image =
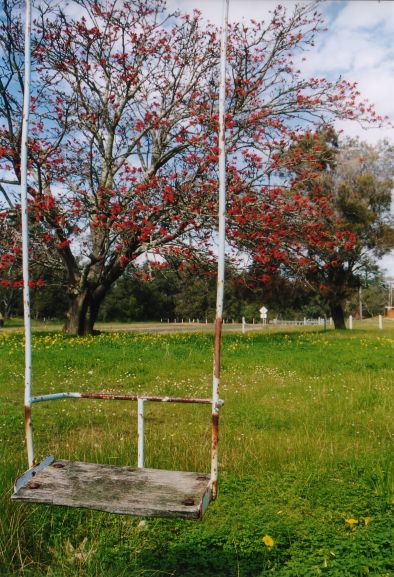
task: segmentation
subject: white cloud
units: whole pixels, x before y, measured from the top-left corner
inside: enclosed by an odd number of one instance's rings
[[[391,0],[382,1],[374,0],[358,0],[345,3],[343,8],[337,18],[335,23],[338,28],[342,28],[348,30],[356,30],[360,29],[371,30],[374,26],[382,25],[390,33],[394,26],[394,8]]]
[[[319,36],[315,50],[310,52],[303,69],[309,76],[327,76],[333,79],[340,76],[350,81],[356,81],[363,98],[367,98],[375,107],[378,114],[387,115],[394,121],[394,2],[379,2],[375,0],[339,2],[329,2],[321,5],[328,21],[328,32]],[[384,138],[392,138],[393,129],[387,126],[380,129],[370,129],[366,131],[357,123],[348,121],[337,122],[337,127],[352,136],[357,136],[372,143]]]
[[[394,253],[389,253],[391,254],[387,255],[381,259],[380,264],[380,268],[382,269],[386,276],[394,277]]]
[[[230,0],[229,11],[229,22],[255,19],[256,20],[266,20],[270,18],[270,13],[280,2],[273,0]],[[223,0],[167,0],[168,9],[172,11],[178,9],[182,12],[186,12],[190,13],[195,9],[201,11],[204,18],[215,24],[220,25],[222,21]],[[292,0],[286,0],[281,4],[287,6],[290,11],[297,2]],[[298,2],[298,4],[303,4],[307,2]]]
[[[364,34],[358,31],[353,32],[345,29],[337,30],[333,24],[329,33],[323,33],[318,37],[316,48],[310,51],[307,56],[306,65],[303,67],[306,72],[311,73],[318,71],[325,74],[338,73],[354,73],[361,70],[375,66],[388,59],[387,49],[383,46],[376,44],[370,34]]]

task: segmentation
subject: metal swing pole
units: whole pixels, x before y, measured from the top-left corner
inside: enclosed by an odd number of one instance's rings
[[[31,5],[30,0],[26,0],[25,5],[25,30],[24,79],[23,112],[21,142],[21,208],[23,275],[23,293],[24,315],[25,347],[25,391],[24,395],[25,415],[25,433],[29,468],[34,467],[34,453],[32,433],[31,412],[31,404],[32,392],[31,383],[32,369],[31,336],[30,296],[29,283],[29,239],[28,216],[27,181],[28,148],[27,142],[30,102],[31,64],[30,36],[31,26]]]
[[[226,64],[229,0],[223,0],[223,12],[221,42],[220,67],[219,108],[219,132],[218,136],[219,152],[219,182],[218,225],[218,258],[216,312],[215,325],[213,378],[212,391],[212,433],[211,456],[211,487],[213,500],[217,497],[218,466],[219,410],[219,391],[221,367],[221,339],[223,316],[224,281],[225,265],[225,236],[226,214],[226,162],[225,129]]]

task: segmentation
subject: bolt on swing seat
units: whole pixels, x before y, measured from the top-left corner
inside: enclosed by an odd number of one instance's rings
[[[155,397],[101,393],[64,392],[47,395],[32,396],[31,377],[31,329],[29,283],[28,211],[27,184],[27,159],[28,155],[27,138],[30,100],[30,44],[31,10],[30,0],[26,0],[25,37],[25,72],[21,151],[21,206],[24,314],[25,328],[25,430],[29,469],[15,482],[15,491],[11,498],[16,501],[93,509],[114,513],[152,517],[176,517],[188,519],[201,519],[209,504],[217,496],[219,410],[223,403],[219,398],[221,336],[224,286],[225,228],[225,66],[229,0],[223,0],[223,22],[221,43],[219,113],[219,235],[216,312],[214,346],[214,365],[212,389],[212,399],[202,399],[186,397]],[[138,401],[138,467],[119,466],[64,460],[49,456],[36,466],[34,459],[31,413],[32,404],[66,398],[78,398]],[[207,404],[211,406],[212,421],[211,474],[150,469],[144,468],[144,405],[145,401]]]

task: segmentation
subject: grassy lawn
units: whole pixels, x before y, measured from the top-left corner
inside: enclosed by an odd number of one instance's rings
[[[94,577],[191,577],[206,576],[229,577],[275,576],[279,577],[346,576],[393,577],[393,431],[394,323],[379,332],[372,323],[347,333],[309,331],[234,333],[224,334],[221,397],[225,400],[220,427],[220,499],[211,505],[202,523],[158,519],[145,520],[90,511],[10,503],[13,481],[26,467],[23,425],[23,335],[10,331],[0,332],[0,482],[3,489],[0,514],[0,574],[9,577]],[[90,339],[67,338],[56,332],[34,333],[34,392],[81,391],[141,392],[147,394],[210,396],[212,336],[208,334],[104,334]],[[136,404],[107,401],[65,400],[34,405],[33,416],[37,460],[51,453],[59,458],[136,465]],[[210,408],[205,406],[150,404],[146,406],[146,467],[201,471],[209,470]]]

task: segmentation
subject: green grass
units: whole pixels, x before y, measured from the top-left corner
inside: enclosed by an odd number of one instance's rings
[[[363,329],[345,333],[300,331],[224,335],[221,397],[225,399],[220,428],[220,497],[211,505],[202,523],[156,519],[147,520],[88,511],[10,503],[13,481],[26,467],[22,411],[23,399],[23,360],[22,335],[10,332],[0,334],[1,458],[0,574],[9,577],[73,577],[79,575],[89,577],[217,576],[222,577],[310,577],[318,575],[333,577],[390,577],[394,574],[392,514],[394,500],[392,407],[394,332],[390,325],[382,332],[367,324]],[[154,335],[106,334],[87,339],[65,337],[56,332],[34,334],[34,393],[94,390],[152,394],[209,396],[211,385],[212,336],[207,334]],[[37,460],[53,452],[57,457],[120,464],[136,463],[136,404],[106,401],[68,400],[35,405],[33,413]],[[209,406],[160,405],[151,403],[146,406],[146,466],[200,471],[209,470],[210,421]],[[271,549],[261,539],[270,535],[275,543]]]

